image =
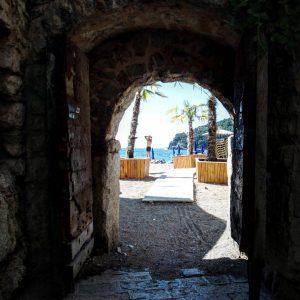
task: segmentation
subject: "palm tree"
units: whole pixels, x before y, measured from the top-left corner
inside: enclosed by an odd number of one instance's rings
[[[217,131],[216,114],[216,99],[215,97],[211,95],[208,100],[208,147],[207,160],[210,161],[215,161],[217,160],[216,153],[216,135]]]
[[[171,121],[178,121],[183,122],[187,121],[188,123],[188,152],[190,155],[193,154],[194,132],[193,125],[193,121],[194,123],[195,119],[203,120],[207,119],[206,112],[207,111],[202,108],[206,107],[206,104],[191,105],[186,99],[183,104],[183,108],[178,112],[178,108],[176,107],[172,108],[166,112],[175,114],[171,117]]]
[[[137,139],[136,134],[138,124],[138,120],[140,111],[141,100],[146,101],[152,96],[157,95],[161,97],[167,97],[164,95],[157,90],[153,90],[153,87],[160,87],[160,85],[156,84],[154,84],[150,86],[142,86],[136,94],[133,110],[131,122],[130,133],[128,137],[127,155],[126,153],[127,158],[134,158],[134,152],[136,137]]]

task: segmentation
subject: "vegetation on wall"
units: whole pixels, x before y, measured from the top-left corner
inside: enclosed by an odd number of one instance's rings
[[[277,42],[289,48],[293,48],[300,41],[300,24],[299,20],[300,12],[300,0],[276,0],[278,1],[270,0],[231,0],[229,1],[232,14],[231,24],[236,29],[242,32],[249,30],[257,30],[257,35],[258,43],[261,47],[266,48],[268,42]],[[264,34],[266,38],[266,42],[261,38]]]

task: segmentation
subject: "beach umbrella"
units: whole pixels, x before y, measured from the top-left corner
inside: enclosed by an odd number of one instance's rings
[[[233,134],[233,132],[227,130],[219,129],[217,131],[217,135],[228,135],[228,136]],[[207,132],[203,134],[201,135],[203,136],[207,136],[208,134],[208,132]]]
[[[203,155],[204,151],[204,145],[202,143],[201,148],[201,152]]]
[[[152,160],[154,160],[155,159],[154,154],[154,149],[152,147]]]
[[[197,143],[198,142],[194,141],[194,153],[197,154]]]

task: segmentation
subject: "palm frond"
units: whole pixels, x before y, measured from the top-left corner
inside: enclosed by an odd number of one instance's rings
[[[183,88],[182,84],[178,81],[176,81],[174,82],[174,86],[175,88],[178,84],[181,88]]]
[[[186,117],[184,115],[178,114],[180,115],[175,115],[171,117],[171,122],[178,122],[178,121],[182,123],[185,121]]]
[[[156,91],[154,93],[159,96],[165,98],[167,98],[167,96],[160,92]]]
[[[161,85],[157,83],[154,83],[150,85],[150,88],[157,87],[159,87],[160,89]]]
[[[177,115],[178,111],[178,107],[174,107],[169,109],[166,111],[167,114],[176,113]]]
[[[153,85],[145,87],[143,87],[141,91],[140,91],[142,99],[145,101],[147,101],[151,96],[156,95],[163,98],[167,98],[167,96],[162,93],[158,91],[153,89],[155,87],[161,87],[161,85],[157,84],[154,83]]]
[[[142,92],[142,99],[145,101],[147,101],[151,96],[152,95],[156,94],[152,91],[148,89],[143,89]]]

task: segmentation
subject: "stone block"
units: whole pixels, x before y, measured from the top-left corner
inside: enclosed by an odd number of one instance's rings
[[[0,6],[0,37],[7,36],[10,34],[12,25],[12,19],[10,18],[9,9],[10,11],[10,6],[8,2],[9,1],[1,1]]]
[[[107,103],[111,104],[112,101],[117,101],[118,98],[121,92],[116,86],[109,84],[108,84],[100,89],[99,90],[98,95],[99,99],[102,99],[107,101]],[[102,111],[101,111],[102,113],[104,112]]]
[[[0,299],[11,299],[11,295],[14,290],[18,287],[22,279],[25,274],[25,270],[26,270],[23,262],[25,257],[25,253],[23,249],[19,249],[18,251],[13,253],[10,257],[10,258],[9,262],[5,265],[5,271],[3,272],[0,271],[0,288],[1,286],[0,295]]]
[[[7,69],[8,69],[16,73],[20,72],[21,54],[17,49],[16,49],[14,44],[10,45],[9,43],[5,43],[5,41],[1,43],[0,44],[0,68]]]
[[[27,148],[28,156],[31,157],[37,154],[35,152],[44,151],[46,147],[46,137],[44,133],[42,132],[38,132],[32,131],[27,137]]]
[[[291,223],[290,228],[290,233],[291,241],[294,245],[299,246],[300,246],[300,218],[294,218]]]
[[[46,66],[38,64],[35,64],[28,67],[26,73],[26,80],[25,84],[31,89],[27,91],[29,92],[28,97],[31,97],[31,94],[38,96],[41,102],[46,100],[47,98],[47,70]],[[36,84],[31,84],[33,82]]]
[[[14,213],[15,212],[11,211],[6,199],[4,198],[3,194],[0,194],[0,233],[1,231],[0,240],[0,262],[4,260],[9,253],[13,251],[16,245],[16,237],[15,232],[16,234],[15,219]]]
[[[27,160],[27,164],[26,181],[29,182],[40,182],[46,179],[48,175],[48,165],[47,158],[42,154],[38,154],[34,156]]]
[[[181,272],[184,277],[190,277],[201,276],[205,274],[206,273],[202,270],[200,270],[196,268],[192,268],[190,269],[182,269]]]
[[[16,233],[18,230],[18,225],[16,220],[17,204],[18,198],[17,193],[15,187],[13,174],[5,167],[1,167],[2,172],[0,174],[0,233],[0,262],[2,262],[7,256],[10,253],[15,249],[16,245]]]
[[[165,63],[164,58],[160,53],[157,53],[153,55],[150,59],[152,63],[154,68],[159,67],[161,68],[164,64]]]
[[[14,104],[8,103],[10,104],[6,103],[0,106],[0,127],[7,129],[14,128],[14,129],[18,129],[22,128],[24,122],[25,116],[25,109],[23,104],[21,103],[12,103]]]
[[[107,142],[108,148],[108,152],[111,153],[119,153],[119,151],[121,147],[121,145],[119,141],[114,139],[112,139]]]
[[[299,218],[300,218],[300,197],[299,199],[300,191],[300,172],[298,171],[297,171],[292,174],[292,180],[290,194],[291,208],[293,211],[292,213],[294,217]]]
[[[5,74],[0,76],[0,93],[7,95],[15,95],[19,92],[22,85],[22,81],[21,77],[14,75]]]
[[[121,86],[127,88],[130,84],[130,79],[129,79],[127,74],[122,70],[123,71],[120,71],[116,77],[117,80]]]
[[[294,193],[292,196],[292,198],[294,202],[294,215],[295,217],[300,218],[300,206],[299,193],[297,194],[298,193]]]
[[[41,131],[45,132],[46,130],[47,119],[46,118],[44,115],[30,115],[32,116],[28,116],[27,121],[27,128],[31,130],[37,131]]]
[[[27,108],[28,113],[32,114],[41,115],[45,115],[46,113],[46,108],[47,104],[44,98],[34,93],[30,93],[26,95],[27,103],[26,110]]]
[[[142,299],[148,300],[157,299],[169,299],[171,298],[171,294],[167,291],[163,289],[146,289],[143,291],[134,291],[134,290],[129,292],[130,298],[131,299],[137,299],[135,300]]]
[[[25,148],[23,144],[17,143],[5,143],[3,146],[5,150],[9,155],[14,157],[18,157],[24,154],[25,150]]]
[[[23,134],[21,130],[14,130],[8,132],[2,133],[1,140],[2,138],[3,147],[8,154],[14,157],[16,157],[20,156],[24,153],[25,149],[24,144],[24,139]]]
[[[293,162],[293,168],[295,172],[300,173],[300,146],[297,146],[294,148],[293,159],[294,157]],[[299,120],[299,125],[298,132],[300,132],[300,117]],[[299,179],[299,174],[297,174],[297,175]]]
[[[141,78],[146,72],[146,66],[143,64],[134,64],[126,67],[126,72],[128,75],[131,80],[132,78],[132,80]]]
[[[19,176],[23,176],[25,173],[25,160],[22,158],[12,158],[10,159],[2,159],[0,160],[0,164],[3,163],[5,163],[10,169],[13,174]]]

